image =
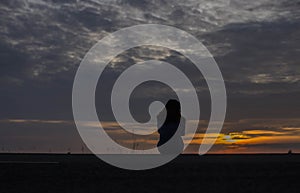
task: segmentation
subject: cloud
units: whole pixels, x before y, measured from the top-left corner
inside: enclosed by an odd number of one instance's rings
[[[223,150],[224,152],[231,151],[231,153],[240,151],[247,152],[254,151],[256,146],[258,151],[263,147],[265,152],[275,152],[277,147],[277,152],[286,152],[290,148],[297,150],[300,145],[299,134],[300,136],[300,119],[267,120],[240,120],[236,122],[226,122],[224,128],[220,134],[214,133],[209,134],[208,137],[218,137],[211,152],[219,152],[215,149]],[[69,147],[78,153],[84,145],[77,132],[75,125],[73,121],[59,120],[51,120],[7,119],[5,120],[0,120],[0,135],[1,141],[0,146],[7,150],[14,151],[19,151],[20,147],[24,151],[48,151],[49,147],[54,152],[65,152]],[[134,147],[138,149],[145,149],[154,148],[158,141],[159,137],[157,131],[151,135],[139,136],[126,132],[115,122],[101,122],[102,125],[109,136],[118,143],[128,148]],[[199,146],[204,138],[207,124],[207,121],[200,121],[199,128],[195,135],[187,134],[184,138],[185,143],[192,139],[191,144],[186,152],[197,152]],[[89,126],[93,130],[97,129],[99,123],[87,122],[85,126]]]
[[[3,1],[0,6],[2,15],[1,20],[2,23],[0,36],[3,42],[6,46],[11,47],[27,55],[31,64],[27,64],[27,76],[34,78],[39,77],[49,79],[52,74],[57,74],[76,69],[80,60],[91,46],[108,33],[127,26],[145,23],[157,23],[175,26],[188,31],[200,38],[204,32],[210,33],[230,24],[238,23],[261,22],[272,22],[282,19],[286,19],[293,20],[298,18],[297,9],[297,4],[281,0],[263,0],[252,2],[246,2],[235,0],[226,0],[200,1],[192,0],[183,2],[178,0],[170,1],[157,0],[144,2],[140,1],[108,1],[105,0],[101,1],[44,1],[26,0],[14,2]],[[226,44],[214,46],[221,49]]]
[[[4,1],[0,6],[3,16],[1,17],[2,25],[0,36],[6,52],[9,59],[1,58],[9,63],[1,66],[6,68],[10,66],[10,72],[20,72],[19,75],[12,74],[10,79],[22,81],[28,79],[54,81],[59,77],[63,77],[67,74],[73,74],[87,50],[101,38],[111,32],[126,26],[145,23],[157,23],[171,25],[187,31],[204,41],[217,60],[222,69],[225,79],[229,85],[237,82],[262,83],[299,83],[299,68],[292,62],[297,60],[298,30],[294,27],[299,25],[295,22],[299,16],[297,9],[298,4],[281,0],[263,0],[252,2],[247,2],[235,0],[191,1],[180,2],[176,0],[171,2],[158,0],[145,2],[135,1],[109,1],[80,1],[76,2],[72,1],[31,1],[14,2]],[[163,54],[153,49],[146,52],[138,51],[138,53],[129,52],[118,59],[123,63],[141,61],[137,59],[132,61],[130,55],[141,54],[140,59],[162,59],[170,57],[170,52],[166,49]],[[232,91],[236,93],[249,94],[249,88]],[[17,57],[18,53],[23,55],[24,59]],[[256,90],[251,93],[262,93]],[[8,70],[3,70],[8,76]],[[276,52],[276,59],[272,56]],[[70,80],[73,76],[68,76]]]

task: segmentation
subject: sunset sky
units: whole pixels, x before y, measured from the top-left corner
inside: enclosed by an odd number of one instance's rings
[[[72,86],[77,69],[86,52],[103,37],[119,29],[139,24],[161,24],[173,26],[186,31],[199,39],[213,55],[223,75],[227,92],[227,115],[221,134],[210,134],[218,136],[216,143],[209,153],[285,153],[290,150],[300,152],[300,0],[259,0],[255,1],[237,0],[119,0],[88,0],[84,1],[74,0],[0,0],[0,152],[88,152],[80,138],[73,120],[72,107]],[[196,136],[185,135],[185,139],[193,138],[191,145],[186,149],[185,153],[195,153],[199,148],[210,117],[210,96],[204,77],[194,72],[191,62],[177,52],[162,47],[150,46],[130,49],[117,56],[106,70],[102,77],[106,84],[98,85],[96,93],[96,106],[102,124],[111,137],[124,146],[131,147],[136,143],[142,149],[153,147],[157,143],[158,133],[140,138],[126,133],[114,122],[109,101],[111,87],[118,76],[128,66],[141,61],[156,59],[169,62],[191,74],[190,79],[196,86],[201,108],[201,115]],[[158,100],[166,101],[169,97],[174,97],[174,93],[164,85],[152,82],[143,84],[132,94],[133,100],[132,105],[136,106],[133,116],[142,122],[147,118],[147,105],[149,101]],[[97,123],[90,122],[90,127],[96,127]]]

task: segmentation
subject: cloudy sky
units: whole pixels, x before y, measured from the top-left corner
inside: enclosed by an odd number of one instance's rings
[[[300,153],[300,0],[259,0],[255,1],[237,0],[188,0],[184,1],[174,0],[170,1],[164,0],[88,0],[84,1],[74,0],[1,0],[0,5],[0,146],[2,152],[63,152],[70,151],[75,152],[88,151],[80,139],[73,120],[72,109],[72,86],[77,69],[86,52],[100,39],[117,30],[139,24],[161,24],[173,26],[186,31],[196,37],[205,45],[215,58],[223,75],[227,91],[228,103],[226,119],[224,126],[211,153],[231,153],[286,152],[290,149]],[[209,93],[203,77],[193,74],[193,68],[189,61],[177,52],[164,48],[152,46],[131,49],[117,56],[110,64],[103,76],[106,84],[97,86],[96,99],[97,110],[108,132],[120,143],[131,148],[134,140],[142,149],[157,143],[157,134],[140,139],[125,133],[113,123],[108,101],[112,84],[125,68],[137,62],[153,59],[166,61],[188,72],[191,80],[196,86],[201,108],[201,118],[198,131],[186,152],[195,152],[202,140],[210,113]],[[174,94],[167,86],[148,82],[132,94],[137,107],[145,106],[145,108],[136,108],[137,119],[146,119],[143,115],[149,100],[165,100]]]

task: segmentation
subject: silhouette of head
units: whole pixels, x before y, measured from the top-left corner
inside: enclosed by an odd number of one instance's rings
[[[180,102],[174,99],[170,99],[172,100],[169,100],[165,106],[167,113],[166,122],[176,122],[180,121],[181,115],[181,109]]]

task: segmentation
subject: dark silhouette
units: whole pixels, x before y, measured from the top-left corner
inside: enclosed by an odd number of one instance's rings
[[[165,106],[165,108],[161,111],[157,117],[158,129],[159,135],[160,133],[160,138],[158,143],[157,146],[161,154],[177,154],[182,152],[184,147],[183,141],[181,137],[185,135],[185,118],[181,116],[181,109],[179,101],[172,99],[173,100],[169,100]]]

